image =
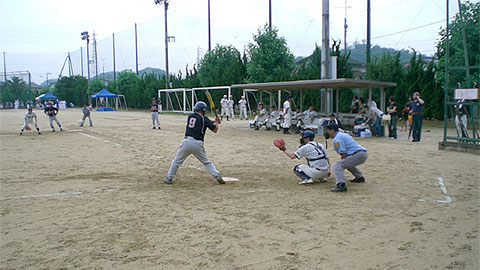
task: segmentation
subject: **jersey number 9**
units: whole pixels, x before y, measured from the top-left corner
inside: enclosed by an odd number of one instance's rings
[[[189,128],[194,128],[196,123],[197,119],[192,117],[193,118],[190,118],[188,125]]]

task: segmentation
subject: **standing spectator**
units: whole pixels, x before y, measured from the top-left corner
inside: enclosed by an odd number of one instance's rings
[[[377,108],[377,105],[375,101],[371,100],[370,103],[370,107],[369,105],[370,112],[376,116],[375,127],[376,125],[376,136],[383,136],[381,130],[382,132],[382,120],[383,112]]]
[[[413,142],[419,142],[421,138],[421,132],[423,116],[423,108],[424,102],[425,101],[420,98],[420,93],[416,91],[413,95],[413,100],[410,105],[410,109],[412,116]]]
[[[391,96],[389,99],[390,103],[389,108],[388,106],[387,111],[391,117],[391,118],[388,125],[389,133],[388,137],[392,138],[393,139],[397,139],[397,126],[396,126],[398,118],[397,107],[394,96]]]
[[[358,96],[354,96],[352,102],[350,106],[351,110],[351,113],[358,113],[360,109],[360,105],[358,101]]]

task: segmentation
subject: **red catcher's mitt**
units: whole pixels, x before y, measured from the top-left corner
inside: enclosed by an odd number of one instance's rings
[[[281,150],[283,150],[285,147],[285,143],[284,139],[280,138],[275,138],[273,141],[274,146],[280,149]]]
[[[28,125],[24,128],[27,130],[31,130],[31,129]]]

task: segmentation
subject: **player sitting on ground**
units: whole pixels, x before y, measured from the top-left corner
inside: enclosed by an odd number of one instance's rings
[[[297,108],[295,112],[292,117],[292,124],[295,125],[296,129],[296,133],[300,133],[300,129],[302,124],[303,113],[300,110],[300,108]]]
[[[35,112],[33,112],[33,108],[31,107],[29,107],[27,112],[24,117],[24,124],[21,129],[20,134],[21,135],[22,135],[25,128],[27,128],[27,130],[31,130],[30,129],[28,125],[30,124],[34,125],[39,135],[41,134],[37,124],[37,117]]]
[[[255,126],[255,130],[259,130],[259,129],[265,122],[267,118],[267,112],[263,104],[264,103],[259,103],[259,113],[255,115],[254,121],[253,125]]]
[[[168,176],[163,182],[167,184],[172,184],[173,179],[176,175],[178,168],[186,159],[186,158],[192,154],[204,165],[212,176],[217,180],[220,185],[225,183],[220,174],[216,169],[214,165],[207,157],[204,145],[204,140],[205,132],[207,128],[216,133],[221,122],[221,120],[217,117],[213,123],[209,118],[204,115],[207,107],[205,103],[199,100],[194,107],[194,113],[190,114],[187,119],[187,123],[185,135],[168,172]]]
[[[306,129],[301,135],[301,145],[297,151],[293,153],[286,151],[286,148],[281,149],[286,155],[292,159],[300,159],[304,156],[306,158],[308,165],[303,164],[299,164],[294,167],[294,172],[297,176],[301,178],[300,184],[313,184],[314,180],[326,181],[325,178],[329,176],[330,172],[330,162],[325,149],[323,145],[319,143],[314,141],[315,135],[312,131]]]
[[[270,114],[268,115],[266,121],[265,119],[266,130],[271,130],[272,125],[276,123],[279,116],[279,112],[276,109],[274,105],[273,107],[272,105]]]

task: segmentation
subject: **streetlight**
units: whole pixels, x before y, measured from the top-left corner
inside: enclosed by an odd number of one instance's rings
[[[90,70],[89,65],[90,67],[89,56],[89,36],[88,31],[85,31],[81,33],[81,38],[82,40],[86,40],[87,44],[87,65],[88,81],[88,85],[90,81]],[[82,60],[83,62],[83,59]]]
[[[166,67],[166,88],[170,88],[169,79],[169,72],[168,53],[168,42],[169,40],[167,22],[167,13],[169,2],[169,0],[154,0],[154,3],[157,4],[164,4],[165,20],[165,47]]]

